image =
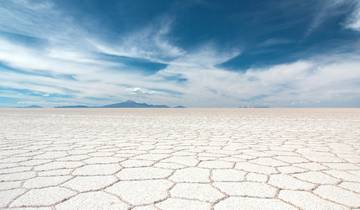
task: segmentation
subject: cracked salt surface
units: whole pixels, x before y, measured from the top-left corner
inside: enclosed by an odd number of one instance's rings
[[[215,210],[250,209],[312,209],[316,210],[360,209],[360,109],[354,109],[36,109],[0,109],[0,208],[47,209],[100,209],[167,210],[180,209],[192,210],[211,209]]]

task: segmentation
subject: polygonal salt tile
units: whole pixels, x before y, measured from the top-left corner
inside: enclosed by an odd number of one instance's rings
[[[88,210],[92,209],[101,210],[126,210],[130,207],[128,205],[114,196],[103,192],[87,192],[89,193],[84,193],[77,195],[74,197],[68,200],[57,205],[56,204],[56,209],[59,210],[67,210],[71,209],[82,210]]]
[[[124,160],[124,158],[108,157],[94,157],[84,160],[85,163],[90,164],[103,164],[114,163],[118,163]]]
[[[124,158],[135,158],[135,156],[139,153],[143,153],[145,152],[132,150],[131,154],[130,152],[129,154],[128,151],[121,150],[121,153],[118,153],[113,156],[113,157]]]
[[[73,169],[54,169],[56,170],[42,171],[38,172],[38,176],[61,176],[70,175]]]
[[[233,168],[234,164],[235,163],[223,161],[204,161],[199,164],[199,167],[209,168],[212,169],[216,169],[214,168],[220,169]]]
[[[245,172],[233,169],[216,169],[212,170],[212,180],[217,181],[240,181],[244,180],[246,172],[245,174]]]
[[[115,194],[119,196],[126,201],[134,205],[150,204],[151,203],[164,199],[168,196],[168,189],[173,185],[170,181],[164,180],[145,180],[141,181],[121,181],[106,189],[105,191]]]
[[[236,163],[235,169],[240,169],[248,172],[252,172],[266,174],[272,174],[277,173],[276,169],[272,167],[267,166],[263,166],[246,162],[239,162],[241,163]]]
[[[305,163],[310,161],[306,159],[305,158],[296,156],[278,156],[274,158],[277,159],[287,163],[293,163],[291,164],[298,163]]]
[[[157,163],[153,166],[158,168],[173,169],[181,169],[186,167],[188,167],[180,164],[172,163],[163,163],[159,162],[161,163]]]
[[[172,170],[166,169],[157,168],[151,167],[141,167],[139,168],[125,168],[121,170],[121,171],[117,173],[117,177],[118,177],[122,180],[135,180],[154,179],[165,178],[172,174]]]
[[[210,202],[214,202],[225,196],[219,191],[213,187],[209,184],[188,183],[178,183],[171,189],[170,193],[172,197],[184,198],[193,199]]]
[[[28,151],[30,152],[26,152],[21,154],[16,155],[16,157],[25,157],[34,158],[38,155],[40,155],[44,153],[45,152],[39,151]]]
[[[34,170],[39,171],[43,171],[59,169],[70,169],[79,167],[83,165],[83,163],[82,162],[72,161],[74,162],[66,161],[57,162],[52,162],[37,166],[34,167]]]
[[[12,207],[33,206],[47,206],[55,204],[63,201],[69,198],[74,195],[75,195],[75,192],[71,191],[71,190],[59,187],[48,187],[50,188],[37,189],[33,189],[29,191],[22,195],[13,202],[10,206]]]
[[[0,163],[0,169],[3,169],[15,167],[20,166],[18,165],[22,166],[22,163],[8,163],[4,162],[6,163]]]
[[[283,162],[272,158],[259,158],[252,160],[249,162],[255,163],[261,165],[270,166],[272,167],[283,166],[290,165],[288,164]]]
[[[91,152],[93,153],[88,153],[88,156],[95,157],[109,157],[114,155],[115,154],[117,153],[113,152]]]
[[[141,154],[143,155],[139,155],[135,157],[134,158],[134,159],[145,160],[147,160],[158,161],[168,157],[170,156],[167,154]]]
[[[175,172],[169,179],[176,182],[210,182],[210,173],[209,169],[207,169],[191,167],[192,168],[187,168],[176,170]]]
[[[359,170],[360,168],[360,166],[358,164],[346,163],[324,163],[322,164],[332,169],[339,170]]]
[[[279,174],[277,175],[271,175],[269,180],[269,184],[270,184],[277,187],[282,189],[297,190],[309,190],[315,187],[315,185],[310,183],[299,180],[291,176],[283,174]]]
[[[107,187],[112,184],[116,182],[117,180],[115,176],[78,176],[63,184],[62,186],[63,186],[82,192],[87,191],[98,190]]]
[[[279,194],[279,198],[283,200],[301,208],[301,209],[310,210],[314,209],[319,210],[344,210],[348,209],[348,208],[320,198],[309,192],[301,191],[300,191],[281,190]]]
[[[86,155],[90,152],[84,148],[82,149],[73,149],[68,151],[69,154],[72,155]]]
[[[156,204],[160,209],[168,210],[166,209],[177,210],[209,210],[211,205],[205,202],[204,202],[192,200],[188,200],[175,198],[170,198]]]
[[[238,162],[242,162],[245,160],[238,158],[234,157],[230,156],[232,157],[227,157],[217,158],[217,160],[229,162],[235,162],[233,163]]]
[[[199,157],[198,155],[197,159],[200,161],[214,161],[220,159],[217,157],[213,157],[201,156]]]
[[[151,160],[127,160],[122,162],[121,161],[121,166],[126,167],[143,167],[150,166],[155,162]]]
[[[252,156],[243,154],[238,154],[240,155],[233,155],[233,157],[238,158],[244,160],[248,160],[256,158],[254,157],[256,156]]]
[[[121,167],[117,164],[94,164],[92,165],[86,165],[81,167],[74,170],[72,174],[75,175],[108,175],[113,174],[121,169]]]
[[[0,174],[16,173],[21,172],[30,171],[32,167],[28,166],[17,166],[19,167],[15,167],[3,169],[0,170]]]
[[[5,182],[0,182],[0,190],[7,190],[16,188],[20,188],[21,186],[22,181],[9,181]]]
[[[339,162],[343,162],[344,161],[330,153],[322,152],[313,152],[311,153],[303,154],[303,156],[311,161],[321,163]]]
[[[28,151],[26,150],[13,148],[11,151],[11,149],[5,150],[1,150],[0,153],[0,158],[1,156],[5,157],[10,156],[14,156],[20,154],[26,153]]]
[[[11,189],[13,190],[0,191],[0,208],[3,207],[5,207],[18,196],[25,192],[27,190],[23,189]]]
[[[168,157],[174,152],[174,148],[168,149],[162,149],[158,147],[157,146],[156,150],[154,150],[148,151],[152,154],[158,154],[169,155],[166,157]]]
[[[321,164],[313,162],[309,163],[305,163],[293,164],[293,166],[295,166],[303,168],[314,171],[327,169],[328,167],[325,166]]]
[[[45,187],[56,186],[62,183],[63,183],[73,177],[69,176],[50,176],[48,177],[36,177],[25,181],[23,186],[26,188],[40,188]]]
[[[289,166],[282,166],[284,167],[280,167],[276,168],[282,173],[287,174],[297,173],[304,172],[308,171],[308,169],[300,168],[301,167]]]
[[[352,191],[360,194],[360,183],[356,182],[342,182],[339,186],[343,188],[348,189],[350,191]]]
[[[65,157],[56,159],[59,161],[79,161],[84,160],[90,157],[87,155],[72,155]]]
[[[248,181],[261,182],[266,182],[268,180],[268,176],[263,174],[252,173],[248,173],[246,176],[246,180]]]
[[[220,154],[216,152],[220,152],[221,151],[216,150],[212,152],[208,150],[206,151],[208,152],[202,152],[199,154],[197,155],[200,157],[214,157],[216,158],[225,157],[228,155],[224,154]],[[221,152],[226,152],[224,151],[226,150],[222,151]],[[233,153],[232,151],[231,153]]]
[[[274,158],[280,157],[284,156],[282,157],[297,157],[295,156],[299,154],[297,154],[291,151],[295,150],[293,146],[289,147],[289,145],[283,145],[280,147],[276,147],[278,146],[270,148],[269,154],[270,153],[274,155]]]
[[[252,198],[238,197],[230,197],[216,204],[215,205],[214,210],[237,210],[241,209],[242,210],[260,210],[258,209],[265,210],[294,210],[298,209],[290,205],[279,200],[273,199]]]
[[[32,171],[28,171],[26,172],[22,172],[10,174],[1,174],[0,177],[0,182],[5,181],[15,181],[24,180],[32,178],[36,176],[36,173]]]
[[[339,182],[341,180],[332,177],[322,172],[318,172],[316,171],[314,172],[309,172],[297,174],[294,174],[293,176],[305,181],[312,182],[310,183],[323,184],[335,184]]]
[[[161,161],[164,162],[176,163],[188,166],[194,166],[198,164],[199,162],[200,161],[195,158],[190,156],[173,156],[175,157],[171,157],[163,160]]]
[[[345,181],[347,181],[360,182],[360,176],[357,176],[345,171],[337,170],[328,170],[326,171],[322,171],[325,173],[342,180]]]
[[[253,146],[253,149],[246,152],[244,152],[244,154],[249,155],[255,157],[271,157],[275,155],[270,151],[255,151],[256,149],[255,147],[257,146]],[[254,141],[258,141],[257,139]]]
[[[356,155],[354,153],[350,154],[339,154],[337,155],[346,161],[352,163],[360,164],[360,155]]]
[[[332,201],[351,207],[355,208],[359,208],[360,206],[360,195],[356,193],[345,190],[336,186],[324,185],[323,185],[316,188],[313,192],[323,198],[325,198]]]
[[[47,152],[43,154],[39,155],[37,155],[37,156],[33,158],[36,159],[48,159],[53,160],[59,158],[61,158],[69,155],[64,151],[50,151],[52,152]]]
[[[266,198],[271,198],[275,196],[277,189],[271,186],[264,183],[250,182],[214,182],[214,185],[219,188],[222,192],[224,192],[229,195],[240,196],[250,196]]]
[[[12,157],[8,158],[0,159],[0,163],[18,163],[30,160],[30,158],[26,157]]]

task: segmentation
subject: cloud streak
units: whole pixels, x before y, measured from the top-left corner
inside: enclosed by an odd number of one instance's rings
[[[241,49],[236,47],[222,49],[211,41],[205,42],[190,49],[184,49],[179,46],[169,37],[175,20],[167,16],[162,16],[138,31],[131,31],[114,40],[101,39],[94,34],[90,34],[56,8],[50,1],[40,1],[36,3],[24,0],[0,2],[0,27],[3,32],[32,37],[45,41],[40,45],[31,45],[0,33],[0,62],[5,65],[0,65],[0,97],[13,99],[19,104],[35,103],[46,106],[82,104],[93,105],[116,102],[129,99],[159,104],[214,107],[234,107],[246,105],[289,106],[360,106],[360,65],[358,52],[326,54],[292,62],[258,68],[250,68],[243,72],[229,71],[220,65],[242,54]],[[116,61],[102,58],[99,54],[105,54],[130,59],[163,64],[162,69],[146,74],[120,59]],[[358,31],[359,14],[357,9],[349,20],[347,27]],[[284,43],[276,40],[267,43],[267,47]],[[14,24],[7,24],[12,20]]]
[[[350,16],[346,24],[346,27],[353,30],[360,32],[360,2],[357,2],[353,4],[355,4],[355,8],[353,12]]]

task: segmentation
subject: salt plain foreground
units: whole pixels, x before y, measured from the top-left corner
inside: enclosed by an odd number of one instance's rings
[[[147,210],[154,209],[171,210],[175,209],[188,210],[212,209],[217,210],[248,209],[308,209],[317,210],[360,209],[360,109],[355,109],[0,109],[0,208],[51,209],[61,210],[66,209],[122,209]]]

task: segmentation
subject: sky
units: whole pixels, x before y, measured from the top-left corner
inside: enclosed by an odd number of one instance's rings
[[[131,100],[153,104],[180,105],[191,107],[230,107],[253,106],[288,107],[360,107],[360,1],[356,0],[221,0],[35,0],[0,0],[0,107],[20,107],[34,105],[49,107],[65,105],[101,105]]]

